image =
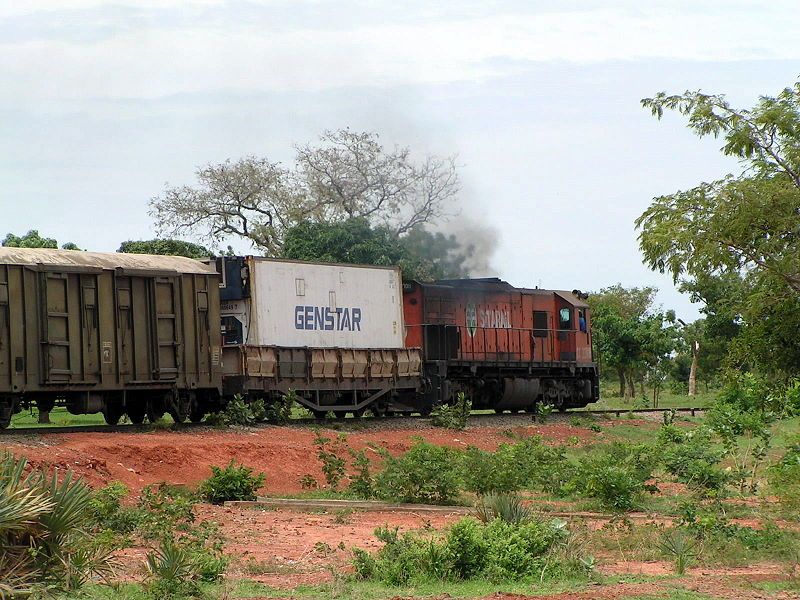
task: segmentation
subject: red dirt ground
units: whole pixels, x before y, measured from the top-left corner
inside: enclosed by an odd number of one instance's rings
[[[124,482],[135,496],[146,485],[161,482],[192,485],[209,476],[210,465],[223,465],[233,459],[268,474],[264,492],[290,494],[301,490],[299,480],[306,473],[323,480],[313,443],[314,432],[306,428],[264,427],[255,429],[167,431],[142,434],[116,433],[75,434],[43,437],[4,436],[2,447],[28,458],[32,464],[70,469],[85,478],[90,485],[99,486],[115,480]],[[198,505],[198,519],[218,521],[227,540],[226,551],[235,559],[230,571],[232,577],[243,576],[291,591],[297,585],[325,582],[331,578],[330,566],[347,568],[350,547],[356,546],[368,549],[378,547],[372,531],[380,525],[398,526],[402,529],[440,528],[457,519],[459,515],[380,512],[328,513],[307,513],[279,510],[261,511],[251,509]],[[509,428],[475,427],[459,432],[428,428],[396,429],[348,432],[348,444],[356,450],[375,443],[396,454],[408,449],[417,436],[434,443],[455,447],[475,446],[490,450],[519,436],[541,435],[548,443],[590,443],[603,440],[605,435],[583,428],[557,422],[540,425],[516,426]],[[648,594],[666,595],[671,586],[680,585],[723,600],[743,598],[783,600],[800,597],[788,592],[768,595],[751,586],[752,581],[781,578],[780,565],[756,565],[741,569],[711,570],[694,568],[681,580],[594,586],[584,592],[543,596],[551,600],[608,600]],[[604,563],[600,569],[607,574],[666,574],[670,566],[661,562],[640,563]],[[144,556],[145,549],[128,549],[121,553],[127,566],[125,576],[135,576]],[[496,594],[484,600],[524,600],[535,596]],[[624,419],[615,423],[657,427],[651,422]],[[600,527],[605,521],[587,516],[589,526]],[[680,490],[665,486],[661,493],[672,494]],[[604,421],[604,430],[616,422]],[[326,435],[333,437],[339,432],[330,430]]]
[[[225,465],[232,459],[267,474],[265,493],[293,493],[301,490],[300,478],[308,473],[321,480],[322,474],[313,443],[315,435],[310,429],[287,427],[261,427],[241,430],[190,430],[182,432],[165,431],[141,434],[125,433],[96,433],[53,435],[39,438],[11,437],[2,444],[14,454],[26,456],[33,465],[71,469],[93,486],[101,486],[111,481],[122,481],[134,493],[152,483],[194,484],[209,476],[211,465]],[[438,428],[381,430],[349,432],[347,436],[349,445],[355,449],[367,448],[367,453],[374,452],[367,444],[378,444],[394,454],[408,450],[416,435],[433,443],[455,447],[477,446],[484,449],[495,449],[499,444],[513,442],[512,436],[542,436],[548,443],[563,444],[574,438],[584,443],[599,439],[601,435],[584,428],[559,423],[502,428],[476,427],[456,432]],[[335,437],[339,432],[326,430],[327,437]]]

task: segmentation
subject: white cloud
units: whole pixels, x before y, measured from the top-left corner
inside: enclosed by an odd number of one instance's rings
[[[435,19],[331,29],[321,27],[285,29],[266,18],[237,22],[228,13],[224,20],[195,21],[193,26],[161,27],[156,20],[100,40],[79,43],[47,38],[0,45],[0,86],[5,90],[3,102],[94,97],[158,97],[173,94],[228,90],[245,91],[312,90],[369,85],[380,86],[474,80],[507,73],[528,61],[564,61],[584,63],[612,60],[661,58],[716,61],[800,58],[795,32],[800,28],[800,12],[786,10],[776,28],[776,5],[771,12],[731,11],[724,20],[710,12],[676,12],[668,9],[616,10],[599,9],[580,12],[507,12],[481,17]],[[220,3],[216,0],[145,0],[144,5],[159,8]],[[100,0],[69,0],[73,9],[108,5]],[[64,6],[59,0],[35,0],[29,4],[44,10]]]

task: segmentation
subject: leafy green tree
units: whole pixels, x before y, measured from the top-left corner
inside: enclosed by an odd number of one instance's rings
[[[618,284],[590,295],[589,301],[592,309],[593,338],[601,369],[612,369],[617,372],[620,384],[620,397],[633,397],[635,393],[635,380],[643,381],[646,373],[653,379],[663,371],[664,363],[676,346],[677,331],[674,324],[674,313],[655,311],[653,305],[656,289],[651,287],[637,288],[625,288]]]
[[[354,218],[342,222],[328,223],[305,221],[287,230],[282,254],[284,258],[313,261],[391,266],[399,264],[404,278],[424,281],[443,278],[461,277],[467,274],[463,264],[468,255],[457,253],[458,244],[452,236],[448,237],[441,234],[433,234],[421,229],[416,229],[404,237],[398,237],[393,231],[383,226],[372,226],[366,218]]]
[[[173,239],[154,239],[152,240],[128,241],[122,243],[118,251],[121,253],[133,253],[159,255],[181,256],[191,258],[199,259],[211,257],[215,254],[206,247],[190,242]]]
[[[646,261],[652,269],[671,273],[675,280],[684,279],[683,287],[706,302],[710,331],[726,330],[731,344],[730,365],[795,375],[800,367],[800,346],[796,333],[800,320],[800,197],[800,81],[773,97],[762,96],[752,109],[733,108],[723,96],[691,92],[678,95],[658,94],[641,102],[660,118],[665,110],[675,110],[687,117],[689,128],[702,137],[710,135],[723,138],[722,153],[742,159],[743,173],[657,198],[637,220],[640,244]]]
[[[39,248],[58,249],[58,243],[55,239],[42,237],[37,230],[31,230],[22,236],[18,236],[9,232],[2,242],[2,246],[7,247],[30,248]],[[78,246],[71,241],[62,245],[60,249],[69,250],[81,250]]]

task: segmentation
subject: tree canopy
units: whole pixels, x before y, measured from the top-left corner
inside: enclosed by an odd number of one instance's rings
[[[388,266],[399,265],[405,279],[425,281],[442,278],[461,277],[468,275],[464,263],[469,255],[460,251],[460,246],[454,236],[446,236],[440,233],[431,233],[418,226],[402,238],[385,226],[372,226],[366,218],[355,218],[344,221],[331,223],[305,221],[288,229],[286,235],[281,257],[299,260],[380,265]]]
[[[454,157],[427,156],[416,161],[408,147],[385,148],[376,133],[339,130],[324,132],[316,142],[295,146],[295,162],[289,168],[265,158],[252,156],[199,168],[196,173],[197,181],[195,185],[167,186],[161,195],[151,199],[151,214],[157,222],[160,234],[172,235],[195,233],[215,244],[231,236],[243,237],[268,256],[280,256],[287,232],[293,227],[305,223],[336,223],[355,218],[365,218],[373,225],[383,227],[399,236],[445,215],[449,202],[459,192],[459,180]]]
[[[665,362],[676,347],[678,338],[674,312],[657,310],[654,306],[654,299],[657,291],[654,287],[626,288],[619,284],[602,289],[588,297],[592,312],[592,328],[597,360],[601,367],[614,370],[618,373],[620,385],[620,396],[633,397],[635,393],[634,381],[654,380],[656,376],[661,377]]]
[[[800,81],[772,96],[762,96],[750,110],[732,107],[724,96],[690,92],[672,96],[662,92],[641,102],[659,119],[666,110],[674,110],[687,117],[688,127],[701,137],[710,135],[723,138],[722,153],[741,159],[742,173],[656,198],[636,222],[641,249],[650,268],[671,274],[694,299],[705,302],[706,332],[713,339],[730,343],[729,363],[737,368],[755,368],[773,372],[796,373],[800,368],[800,344],[797,340],[800,303]]]
[[[12,233],[8,233],[2,242],[2,246],[7,247],[34,248],[44,248],[55,249],[59,248],[57,240],[50,238],[42,237],[37,230],[29,230],[25,235],[19,236]],[[81,250],[78,246],[70,241],[61,246],[61,249],[68,250]]]
[[[180,256],[198,259],[207,258],[215,255],[212,251],[201,245],[181,240],[171,239],[155,239],[151,240],[127,241],[122,243],[117,252],[124,253],[131,253]]]
[[[642,101],[659,119],[665,110],[676,110],[687,117],[689,127],[701,137],[709,135],[724,137],[723,153],[741,158],[744,168],[742,174],[699,185],[689,190],[658,197],[635,223],[641,230],[639,241],[647,263],[654,269],[672,274],[676,281],[683,275],[696,276],[708,273],[741,272],[778,281],[791,293],[800,292],[800,81],[773,97],[763,96],[752,109],[737,109],[730,106],[724,96],[690,92],[679,95],[660,94]]]

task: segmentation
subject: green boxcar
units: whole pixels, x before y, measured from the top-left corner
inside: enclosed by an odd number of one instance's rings
[[[168,411],[176,420],[197,419],[219,403],[222,370],[220,360],[219,274],[212,267],[195,260],[180,257],[38,249],[0,248],[0,428],[7,427],[13,414],[33,402],[42,410],[49,410],[57,403],[63,403],[72,414],[102,413],[108,423],[116,423],[125,413],[135,424],[147,417],[153,421]]]

